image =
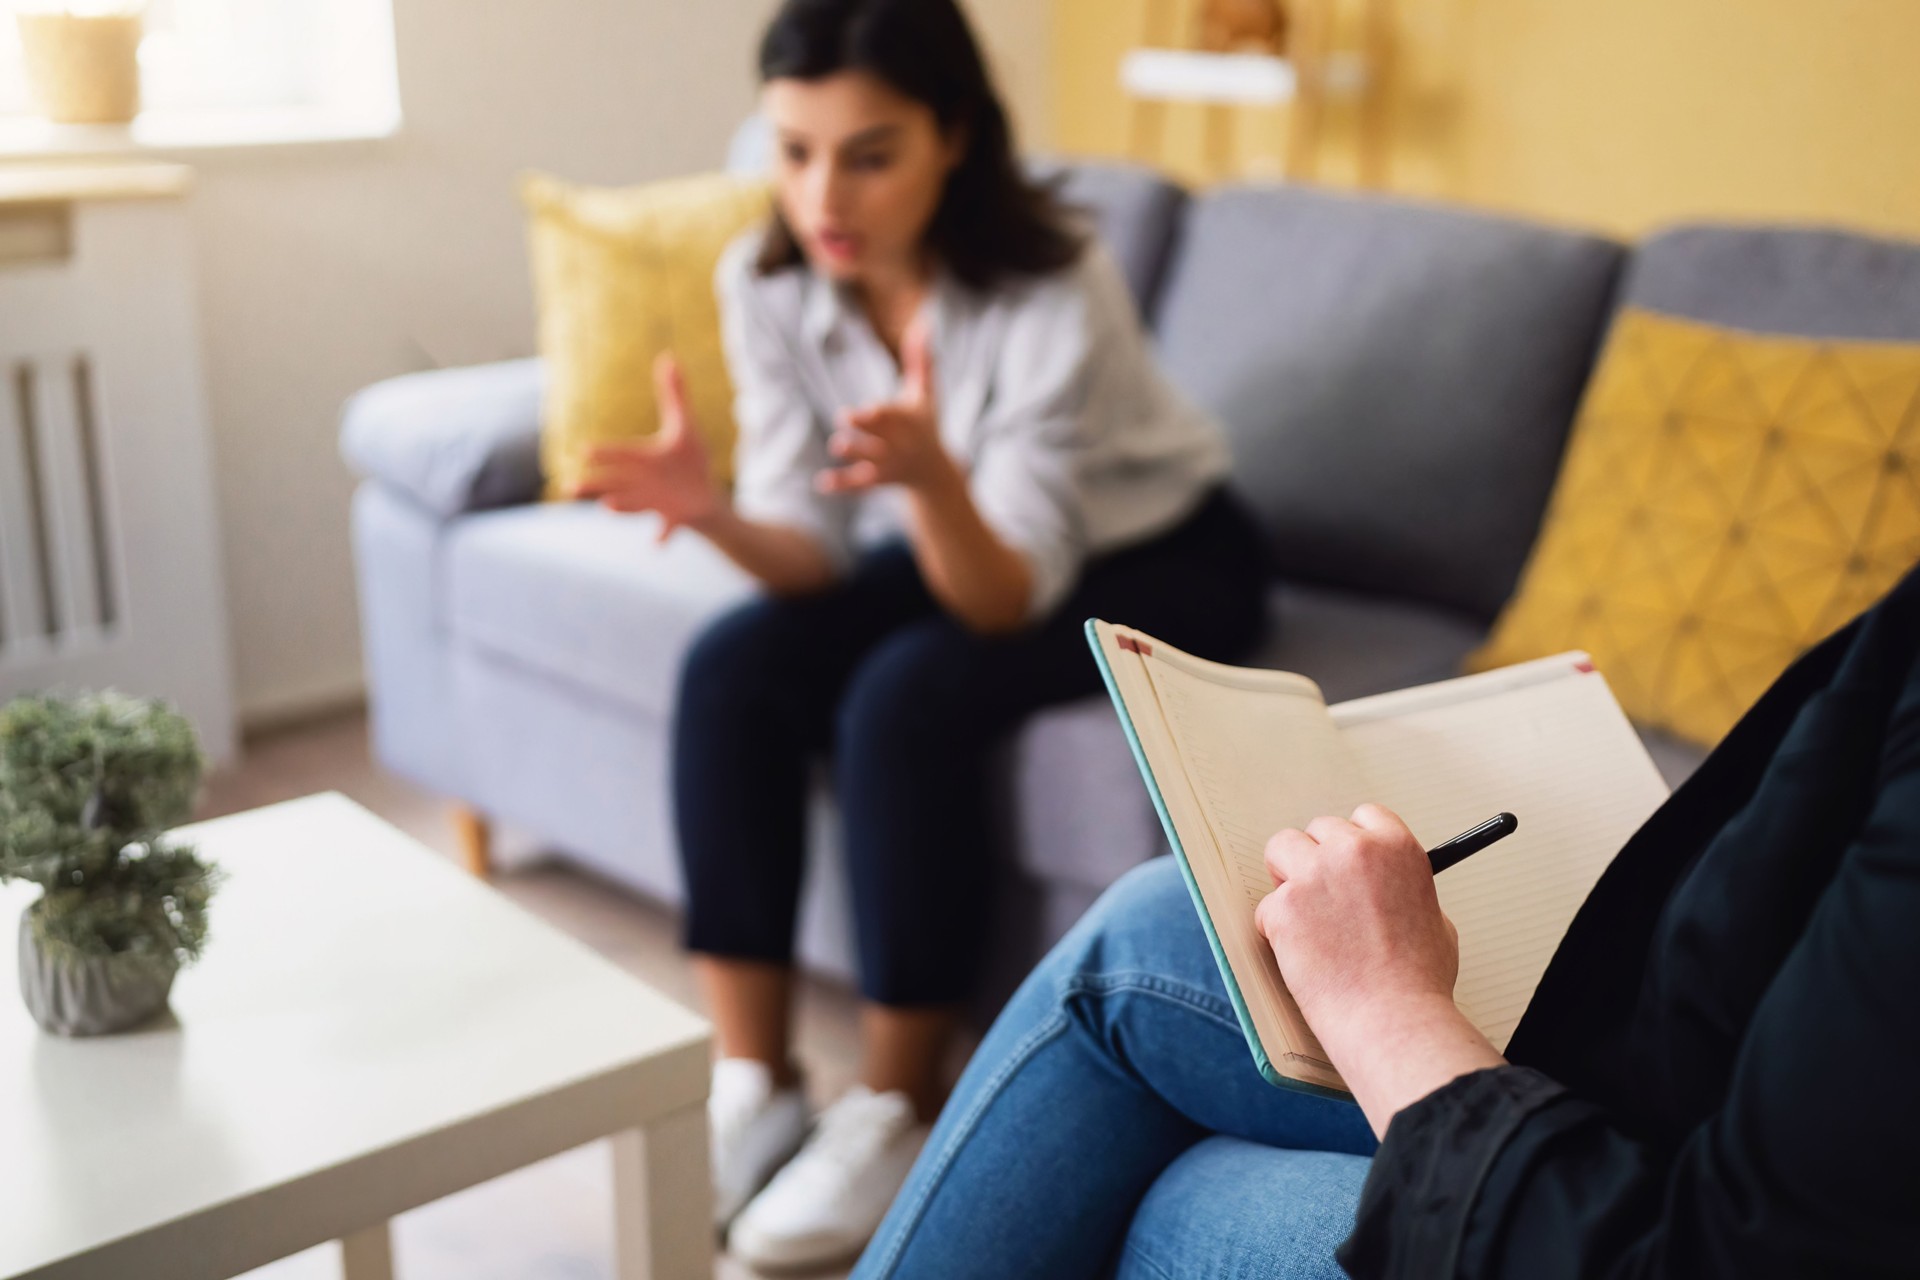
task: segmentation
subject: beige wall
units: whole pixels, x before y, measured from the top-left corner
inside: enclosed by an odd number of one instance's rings
[[[339,404],[358,386],[409,370],[511,357],[531,349],[532,312],[514,173],[535,166],[586,182],[630,182],[713,167],[733,127],[753,105],[753,44],[774,0],[394,0],[405,127],[392,141],[195,158],[198,275],[240,708],[255,723],[353,698],[362,686],[348,531],[351,479],[336,455]],[[1030,138],[1045,139],[1048,8],[1031,0],[976,0],[973,8]]]

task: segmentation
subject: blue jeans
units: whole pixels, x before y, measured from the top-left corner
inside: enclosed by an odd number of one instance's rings
[[[854,1280],[1036,1277],[1170,1280],[1174,1277],[1339,1277],[1333,1251],[1348,1233],[1376,1140],[1354,1104],[1273,1087],[1256,1070],[1177,865],[1167,856],[1137,868],[1112,887],[1025,981],[976,1052],[906,1184],[854,1273]]]

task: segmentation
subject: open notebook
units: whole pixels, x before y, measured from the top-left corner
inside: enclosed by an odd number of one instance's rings
[[[1439,875],[1440,904],[1459,929],[1462,961],[1455,1002],[1496,1047],[1503,1050],[1572,917],[1616,852],[1668,792],[1638,737],[1586,655],[1574,653],[1327,707],[1314,682],[1294,674],[1226,666],[1193,657],[1141,633],[1093,620],[1087,634],[1200,913],[1259,1069],[1275,1085],[1343,1091],[1342,1083],[1283,985],[1271,951],[1253,924],[1254,905],[1273,887],[1262,854],[1271,833],[1374,800],[1396,811],[1429,848],[1505,809],[1519,817],[1518,833]]]

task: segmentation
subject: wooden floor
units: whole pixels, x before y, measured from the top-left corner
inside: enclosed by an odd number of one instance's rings
[[[393,1225],[398,1280],[611,1280],[611,1182],[606,1145],[593,1144],[413,1211]],[[326,790],[340,791],[452,860],[457,860],[454,831],[445,803],[383,773],[369,758],[364,716],[352,714],[253,740],[240,766],[209,778],[200,815],[207,818]],[[676,923],[669,910],[551,858],[509,835],[503,836],[497,888],[524,908],[580,939],[658,990],[698,1009],[699,1001],[676,943]],[[812,979],[804,985],[798,1014],[799,1052],[818,1103],[835,1096],[854,1080],[857,1009],[850,991]],[[249,1273],[250,1280],[331,1280],[339,1275],[338,1248],[329,1244]],[[755,1273],[736,1262],[722,1258],[717,1274],[727,1280],[744,1280]]]

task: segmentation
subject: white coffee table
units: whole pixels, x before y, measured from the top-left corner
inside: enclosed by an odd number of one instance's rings
[[[10,885],[0,898],[0,1278],[216,1280],[333,1239],[342,1239],[348,1280],[386,1280],[392,1272],[387,1223],[395,1214],[598,1138],[612,1136],[619,1280],[712,1277],[713,1251],[704,1104],[709,1072],[707,1024],[337,794],[321,795],[202,824],[187,831],[230,875],[212,905],[212,940],[202,961],[175,981],[171,1017],[136,1033],[76,1041],[40,1033],[18,998],[14,930],[32,890]]]

